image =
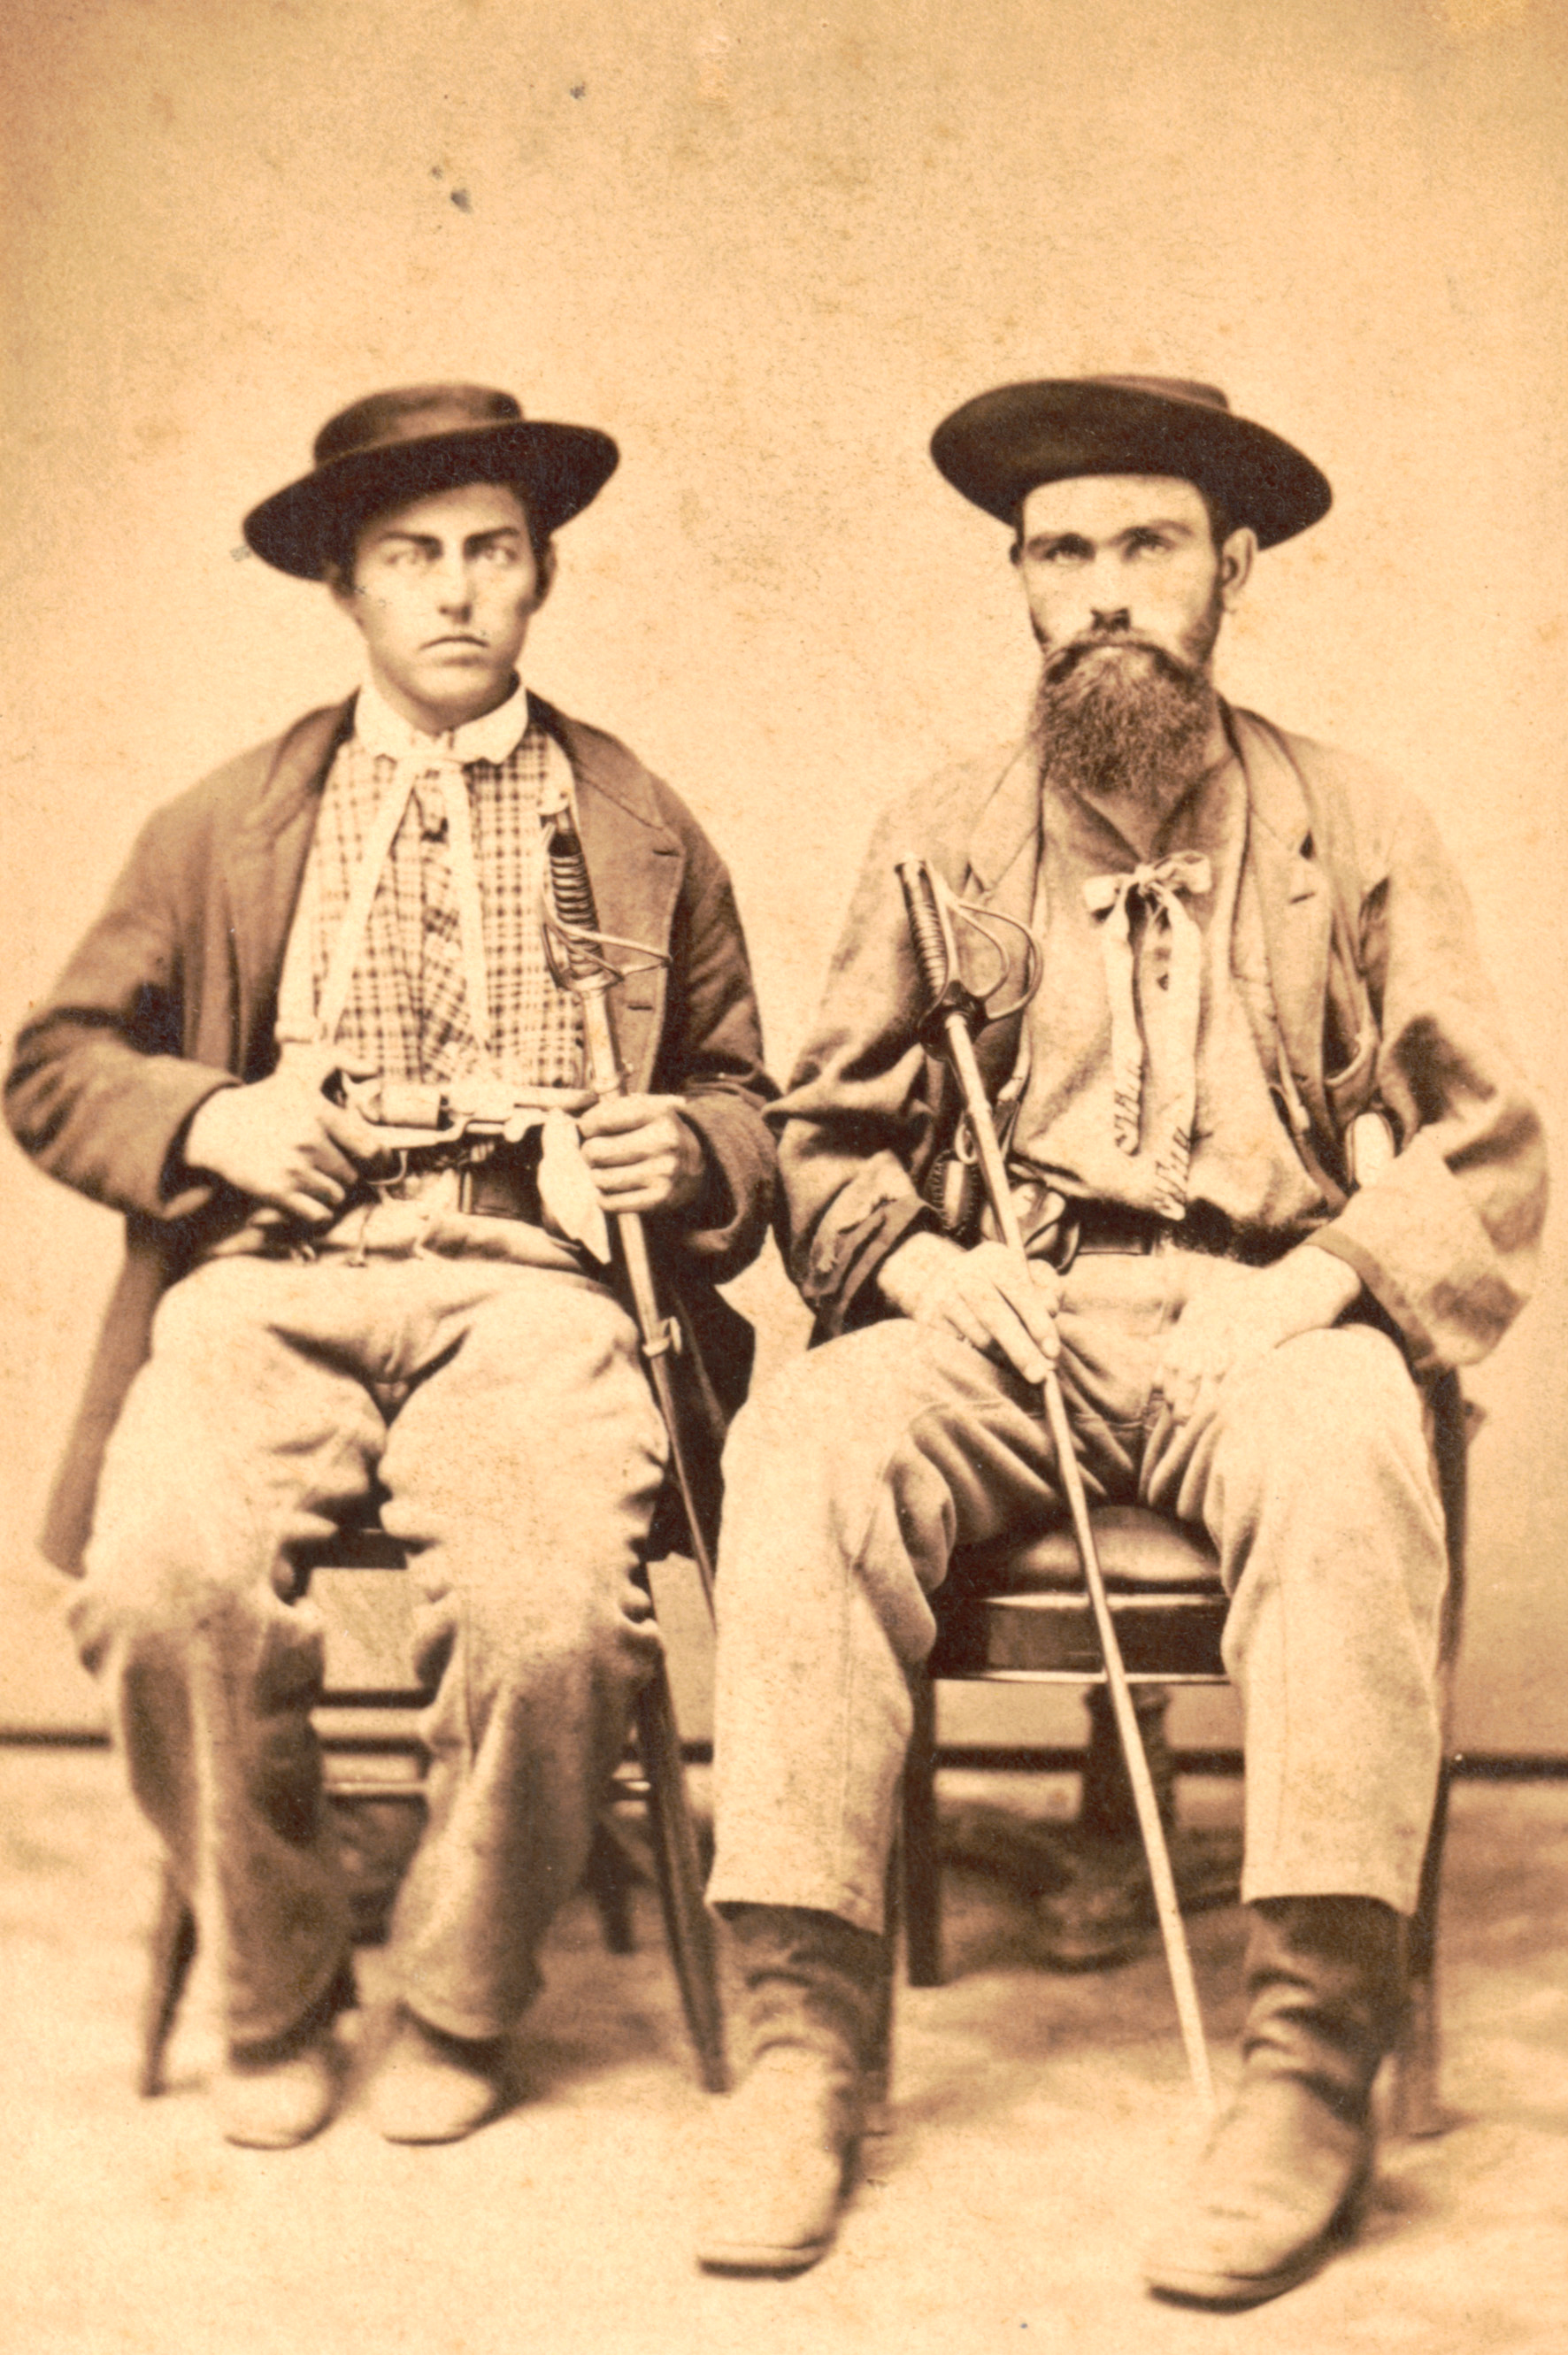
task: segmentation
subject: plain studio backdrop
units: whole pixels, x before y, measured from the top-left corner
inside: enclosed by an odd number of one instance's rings
[[[621,443],[621,473],[560,541],[560,579],[528,647],[528,677],[564,707],[621,734],[688,799],[731,860],[752,941],[773,1066],[788,1071],[876,808],[934,765],[1017,732],[1034,665],[1002,532],[944,487],[925,455],[933,423],[976,390],[1026,376],[1122,370],[1209,378],[1321,463],[1337,492],[1326,523],[1262,562],[1221,652],[1232,699],[1383,761],[1429,801],[1469,883],[1504,1006],[1562,1135],[1564,906],[1564,18],[1553,0],[630,0],[618,6],[518,0],[9,0],[4,33],[11,122],[3,565],[10,652],[5,750],[7,1036],[90,921],[145,814],[228,756],[355,683],[356,644],[324,596],[247,559],[240,514],[304,467],[318,423],[371,388],[454,376],[514,388],[532,414],[601,424]],[[1563,1259],[1555,1250],[1537,1305],[1470,1389],[1488,1412],[1473,1449],[1473,1592],[1459,1732],[1472,1748],[1568,1748],[1568,1647],[1558,1568],[1568,1535]],[[5,1716],[46,1720],[94,1703],[68,1664],[32,1538],[118,1254],[117,1223],[5,1155],[3,1164]],[[764,1363],[799,1344],[802,1320],[773,1263],[738,1287],[762,1326]]]

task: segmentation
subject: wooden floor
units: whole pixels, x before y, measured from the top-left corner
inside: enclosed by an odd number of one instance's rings
[[[176,2037],[168,2094],[144,2105],[132,2094],[133,2023],[153,1887],[153,1852],[104,1753],[0,1750],[5,2027],[0,2143],[7,2224],[0,2276],[0,2344],[23,2355],[981,2355],[1006,2348],[1040,2355],[1320,2355],[1396,2350],[1413,2355],[1563,2355],[1568,2349],[1568,1785],[1460,1786],[1452,1843],[1446,1926],[1447,2089],[1457,2122],[1441,2141],[1386,2148],[1362,2241],[1314,2283],[1250,2318],[1215,2318],[1156,2307],[1138,2291],[1136,2251],[1188,2153],[1193,2128],[1162,1966],[1154,1955],[1095,1978],[1051,1977],[1030,1965],[1028,1914],[993,1882],[951,1878],[952,1984],[901,2000],[896,2116],[830,2261],[795,2284],[744,2284],[699,2277],[688,2260],[691,2154],[704,2120],[650,1901],[638,1955],[608,1958],[586,1907],[572,1907],[552,1938],[547,1990],[517,2040],[526,2098],[466,2146],[421,2153],[382,2145],[353,2106],[313,2146],[280,2156],[234,2152],[215,2138],[202,2089],[217,2049],[200,1986]],[[1227,2074],[1238,2018],[1242,1917],[1232,1908],[1195,1923],[1199,1978]],[[377,2036],[380,1956],[361,1957],[367,2009],[346,2023],[360,2068]],[[1201,1785],[1183,1795],[1191,1819],[1222,1821],[1234,1789]],[[987,1797],[1038,1806],[1040,1785],[989,1784]]]

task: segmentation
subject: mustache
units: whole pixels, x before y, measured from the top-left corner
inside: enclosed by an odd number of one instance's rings
[[[1070,680],[1091,655],[1109,649],[1146,655],[1156,675],[1174,685],[1188,686],[1202,676],[1202,666],[1185,663],[1161,645],[1121,632],[1098,632],[1072,641],[1044,659],[1042,678],[1052,687]]]

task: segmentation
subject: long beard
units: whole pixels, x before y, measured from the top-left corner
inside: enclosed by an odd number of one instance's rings
[[[1069,647],[1046,659],[1037,691],[1029,731],[1044,780],[1106,801],[1125,800],[1143,814],[1156,816],[1172,806],[1204,771],[1218,702],[1206,663],[1212,637],[1196,659],[1181,660],[1162,649],[1109,639]]]

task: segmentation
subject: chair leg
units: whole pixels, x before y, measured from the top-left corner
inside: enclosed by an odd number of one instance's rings
[[[1441,2040],[1437,1998],[1437,1938],[1443,1853],[1445,1839],[1452,1768],[1445,1755],[1441,1766],[1416,1908],[1407,1931],[1405,2001],[1395,2051],[1391,2121],[1396,2133],[1416,2138],[1440,2136],[1452,2122],[1442,2103],[1440,2087]]]
[[[923,1988],[943,1985],[942,1899],[935,1788],[936,1743],[934,1684],[923,1668],[912,1676],[913,1723],[902,1781],[903,1908],[909,1983]]]
[[[1131,1845],[1141,1838],[1131,1784],[1107,1686],[1090,1686],[1086,1695],[1090,1731],[1082,1777],[1078,1823],[1084,1835],[1099,1841]],[[1139,1684],[1132,1688],[1132,1700],[1167,1837],[1178,1830],[1175,1765],[1166,1732],[1170,1696],[1169,1687]]]
[[[138,2093],[144,2098],[155,2097],[163,2088],[163,2060],[197,1949],[197,1920],[170,1867],[165,1866],[162,1878],[157,1912],[150,1941],[148,1985],[144,2004]]]
[[[695,1833],[688,1804],[683,1763],[667,1674],[661,1660],[636,1703],[637,1741],[649,1787],[649,1816],[667,1939],[704,2087],[714,2094],[725,2092],[729,2084],[712,1921],[704,1902],[702,1876]]]
[[[638,1874],[620,1843],[613,1828],[602,1819],[596,1827],[583,1882],[596,1907],[606,1948],[613,1955],[623,1955],[635,1952],[636,1938],[630,1900]]]

